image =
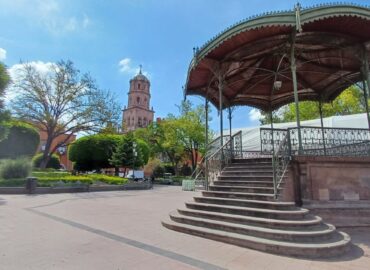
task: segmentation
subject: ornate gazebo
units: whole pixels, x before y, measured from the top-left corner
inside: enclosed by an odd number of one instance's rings
[[[206,109],[209,102],[218,108],[220,115],[220,134],[218,145],[224,145],[223,122],[223,110],[234,106],[247,105],[269,112],[272,120],[272,112],[282,106],[295,101],[297,126],[289,131],[273,130],[273,123],[270,130],[261,130],[262,148],[279,157],[285,156],[283,152],[289,151],[289,155],[344,155],[353,148],[355,155],[369,155],[369,147],[370,133],[366,130],[341,130],[325,129],[321,120],[321,127],[311,128],[301,127],[299,113],[299,101],[308,100],[318,101],[322,119],[321,107],[322,103],[333,101],[341,92],[350,86],[356,84],[363,90],[368,119],[368,124],[370,129],[369,111],[367,102],[370,82],[369,64],[370,52],[370,8],[346,4],[325,4],[303,9],[298,3],[293,10],[267,13],[244,20],[228,28],[210,40],[200,48],[194,48],[194,57],[190,63],[185,90],[185,95],[200,95],[206,99]],[[278,164],[281,160],[276,158]]]
[[[293,10],[263,14],[235,24],[209,41],[199,49],[195,48],[184,90],[186,95],[199,95],[205,97],[207,110],[209,102],[218,108],[220,115],[220,136],[208,144],[204,165],[199,168],[205,168],[206,184],[201,197],[197,194],[193,202],[186,202],[186,208],[170,214],[170,220],[161,222],[166,228],[241,246],[273,253],[311,257],[337,256],[350,250],[350,237],[344,233],[336,231],[334,226],[324,223],[318,214],[329,222],[345,226],[368,225],[370,221],[370,129],[329,128],[324,126],[316,127],[301,126],[299,115],[299,101],[306,100],[318,101],[321,112],[321,103],[331,101],[352,84],[357,84],[363,89],[368,121],[369,115],[367,100],[370,83],[369,65],[370,47],[370,8],[344,4],[329,4],[302,9],[298,3]],[[260,128],[261,150],[251,154],[243,150],[242,131],[223,136],[223,109],[229,109],[229,121],[231,108],[240,105],[252,106],[270,113],[272,123],[272,112],[280,107],[294,101],[296,108],[296,127],[284,129]]]

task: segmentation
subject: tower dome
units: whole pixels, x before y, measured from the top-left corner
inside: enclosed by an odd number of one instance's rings
[[[142,73],[142,67],[140,64],[140,69],[138,74],[131,79],[131,81],[134,80],[138,80],[145,81],[149,83],[149,79],[144,75]]]

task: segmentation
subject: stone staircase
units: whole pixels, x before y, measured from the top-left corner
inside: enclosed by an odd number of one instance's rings
[[[284,202],[274,199],[273,190],[273,176],[271,158],[262,158],[250,160],[235,160],[223,170],[217,181],[210,185],[208,190],[202,192],[202,196],[194,197],[194,201],[184,203],[186,207],[170,214],[170,218],[162,222],[163,226],[169,229],[244,247],[284,255],[316,258],[321,257],[330,257],[342,254],[349,250],[350,244],[350,238],[347,234],[337,231],[333,225],[324,223],[320,217],[311,215],[307,209],[296,207],[294,202]]]

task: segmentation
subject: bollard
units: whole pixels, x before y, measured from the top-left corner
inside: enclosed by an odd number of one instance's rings
[[[30,194],[34,194],[36,190],[37,184],[37,178],[35,177],[27,177],[26,184],[26,189],[29,195]]]

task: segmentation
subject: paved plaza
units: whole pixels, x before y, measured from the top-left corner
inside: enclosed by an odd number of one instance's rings
[[[168,218],[168,213],[178,208],[184,208],[184,201],[189,201],[198,193],[181,191],[181,187],[165,186],[155,186],[153,190],[68,194],[38,195],[34,196],[14,195],[0,195],[0,269],[8,270],[17,269],[102,269],[106,270],[139,269],[251,269],[255,270],[264,269],[335,269],[340,270],[349,269],[370,270],[370,228],[346,229],[345,231],[351,235],[354,245],[350,253],[344,257],[330,260],[308,260],[279,256],[230,245],[168,230],[161,225],[161,220]]]

